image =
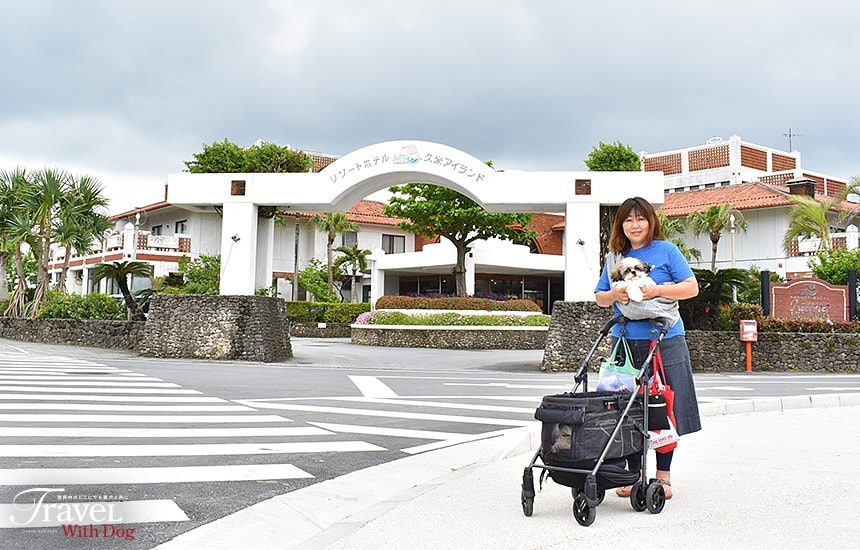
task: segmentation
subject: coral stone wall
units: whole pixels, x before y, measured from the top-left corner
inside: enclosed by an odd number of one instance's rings
[[[292,323],[290,326],[290,337],[335,338],[349,338],[351,334],[350,324],[346,323]]]
[[[135,349],[144,330],[144,321],[118,321],[63,319],[25,319],[0,317],[0,337],[17,340],[52,344],[121,349]]]
[[[152,300],[146,330],[138,348],[140,355],[155,357],[170,357],[247,360],[268,362],[289,358],[292,354],[283,302],[279,299],[255,296],[155,295]]]
[[[753,370],[774,371],[835,372],[860,372],[860,334],[818,333],[758,333],[759,341],[752,344]],[[599,335],[600,330],[610,318],[611,309],[598,307],[594,302],[555,302],[541,369],[553,371],[576,371]],[[738,333],[687,330],[686,337],[694,370],[713,372],[737,372],[745,370],[745,344],[739,341]],[[609,338],[605,338],[588,364],[595,371],[599,359],[609,354]]]
[[[415,325],[392,326],[386,325],[352,325],[352,343],[356,344],[376,346],[451,349],[541,349],[545,348],[547,331],[545,327],[478,327],[474,326],[464,327],[422,327]]]

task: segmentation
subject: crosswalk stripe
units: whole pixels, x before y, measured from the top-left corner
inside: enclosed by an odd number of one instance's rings
[[[151,389],[129,388],[60,388],[36,386],[0,386],[0,391],[20,391],[24,392],[37,391],[49,392],[72,393],[85,393],[89,392],[98,393],[150,393],[173,394],[201,394],[198,390],[180,389]]]
[[[0,422],[95,422],[118,423],[255,423],[278,422],[293,422],[290,419],[275,415],[97,415],[75,414],[0,414]]]
[[[173,522],[188,521],[188,517],[174,501],[169,499],[157,499],[141,501],[87,502],[91,505],[101,505],[113,511],[113,517],[122,519],[120,521],[105,521],[106,524]],[[0,528],[33,528],[56,527],[70,523],[66,520],[60,521],[61,516],[59,507],[36,511],[41,512],[37,515],[33,514],[32,505],[22,509],[21,503],[1,503],[0,508]],[[111,526],[102,524],[95,528],[102,533],[115,533]],[[81,504],[76,502],[80,508]]]
[[[141,376],[142,377],[114,376],[85,376],[69,375],[65,373],[61,375],[8,375],[0,376],[0,383],[4,383],[8,381],[15,380],[42,381],[64,381],[68,380],[83,381],[110,381],[133,382],[163,382],[161,378]]]
[[[226,403],[227,401],[221,398],[196,396],[123,396],[101,395],[80,395],[9,393],[0,394],[0,400],[4,399],[9,400],[51,400],[74,401],[110,401],[133,402],[195,402],[199,403],[204,402],[217,402]]]
[[[116,380],[111,382],[103,381],[82,381],[78,379],[73,380],[53,381],[39,381],[38,383],[40,388],[46,386],[71,386],[106,387],[116,387],[145,388],[149,387],[158,388],[182,388],[179,384],[164,382],[143,382],[120,380]],[[17,385],[33,384],[34,382],[30,380],[8,380],[2,379],[0,384]]]
[[[334,452],[358,452],[385,451],[385,448],[361,441],[329,441],[321,442],[218,444],[150,445],[0,445],[0,456],[15,457],[122,457],[191,456],[288,454]]]
[[[428,414],[426,413],[412,413],[408,412],[365,409],[330,407],[290,404],[286,403],[272,403],[255,401],[247,403],[257,408],[278,409],[297,411],[326,413],[395,418],[414,419],[479,424],[507,426],[529,426],[533,422],[496,418]],[[244,404],[242,400],[235,401]]]
[[[339,433],[347,433],[367,435],[378,435],[392,437],[398,437],[420,439],[444,440],[461,437],[468,437],[470,434],[461,433],[397,428],[393,428],[353,425],[330,423],[308,422],[310,424],[329,431]]]
[[[241,405],[115,405],[68,403],[0,403],[0,410],[67,410],[90,411],[137,412],[228,412],[255,411],[255,409]]]
[[[58,428],[11,427],[3,429],[0,438],[29,437],[69,437],[130,438],[150,437],[159,438],[220,437],[292,436],[329,435],[332,433],[315,427],[218,428],[106,428],[76,427]]]
[[[358,376],[348,375],[348,377],[357,387],[363,396],[374,398],[391,398],[398,396],[392,389],[382,382],[377,377],[369,376]]]
[[[36,486],[44,484],[82,485],[139,484],[190,482],[240,481],[291,479],[308,479],[314,476],[290,464],[266,464],[262,465],[244,465],[210,466],[132,468],[50,468],[28,469],[0,469],[0,485],[27,485]]]
[[[536,408],[532,407],[512,407],[485,405],[424,401],[413,401],[405,399],[381,399],[369,397],[331,397],[330,400],[343,401],[351,401],[365,403],[404,405],[426,407],[472,410],[496,412],[504,412],[526,414],[534,414]]]

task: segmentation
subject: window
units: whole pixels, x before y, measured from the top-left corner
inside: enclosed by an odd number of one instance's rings
[[[382,234],[382,247],[386,254],[405,253],[405,236],[391,235]]]
[[[161,225],[155,225],[157,226],[152,226],[151,230],[151,234],[154,235],[162,235],[162,230],[163,226]]]
[[[342,246],[348,247],[352,247],[353,245],[357,244],[357,232],[348,231],[341,234],[341,242]]]
[[[186,234],[187,232],[187,220],[180,220],[175,223],[175,234]]]

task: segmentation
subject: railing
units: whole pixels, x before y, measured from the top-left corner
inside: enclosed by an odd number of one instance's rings
[[[136,252],[165,253],[191,253],[191,238],[177,235],[169,236],[153,235],[145,231],[138,231]],[[106,237],[103,244],[99,241],[93,241],[92,252],[84,256],[89,257],[104,254],[110,252],[121,252],[125,250],[126,240],[123,233],[117,233]],[[67,251],[66,247],[58,246],[52,252],[51,263],[64,261]],[[72,259],[78,259],[83,257],[72,249]]]
[[[822,250],[822,241],[820,237],[806,239],[798,239],[793,242],[788,251],[788,256],[811,256],[815,255]],[[830,234],[830,250],[857,248],[855,244],[851,246],[852,236],[855,243],[857,238],[857,231],[852,233],[846,232],[834,233]]]

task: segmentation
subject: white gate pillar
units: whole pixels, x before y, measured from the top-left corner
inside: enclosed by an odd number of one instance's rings
[[[860,239],[858,236],[858,226],[851,224],[846,229],[846,246],[848,250],[852,250],[857,249],[860,244]]]
[[[599,277],[599,241],[600,207],[599,203],[567,203],[565,213],[564,249],[565,265],[564,287],[565,291],[564,301],[594,301],[594,288]]]
[[[475,276],[476,274],[475,263],[472,252],[467,252],[465,260],[465,288],[467,296],[473,296],[475,293]]]
[[[221,244],[221,262],[220,295],[255,295],[258,221],[258,209],[257,204],[228,202],[223,205]]]

